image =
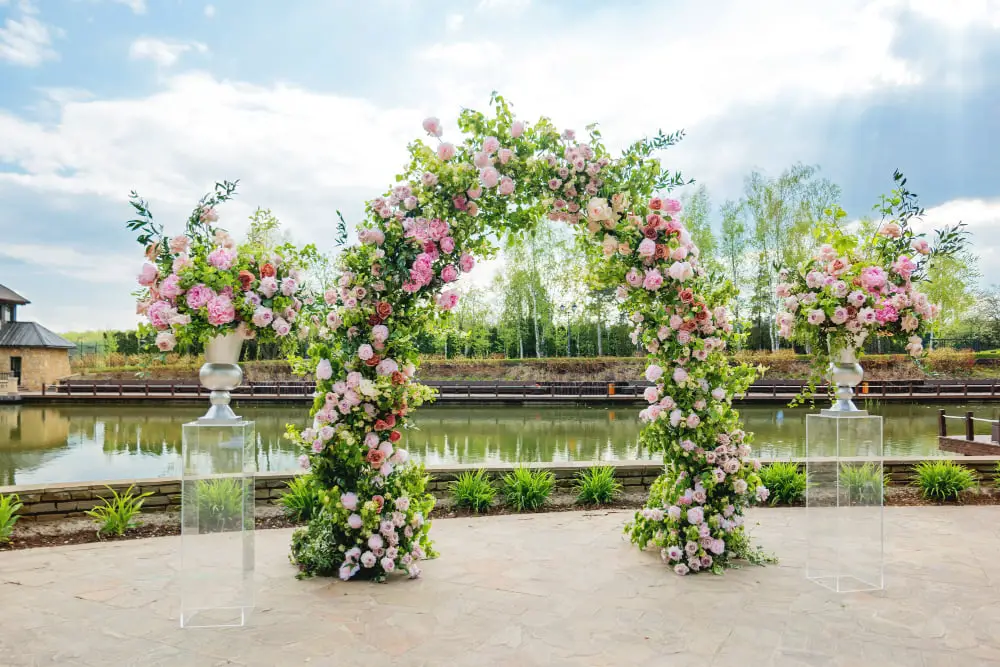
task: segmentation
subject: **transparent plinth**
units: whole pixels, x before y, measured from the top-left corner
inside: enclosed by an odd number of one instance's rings
[[[250,421],[234,421],[230,423],[191,422],[183,426],[183,448],[180,593],[181,597],[181,627],[220,627],[245,625],[254,606],[254,520],[255,424]]]
[[[884,555],[883,507],[884,495],[883,444],[883,425],[881,416],[809,414],[806,423],[806,470],[808,481],[806,496],[807,542],[806,578],[837,592],[871,591],[884,589],[883,559]]]

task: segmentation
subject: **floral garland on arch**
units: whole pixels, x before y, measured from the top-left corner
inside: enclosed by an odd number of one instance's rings
[[[310,326],[308,311],[314,300],[306,286],[302,265],[318,254],[312,245],[299,249],[289,243],[273,248],[250,242],[239,245],[229,232],[215,225],[219,218],[217,207],[234,196],[238,183],[224,181],[202,199],[189,216],[183,234],[166,236],[163,226],[154,221],[147,202],[132,191],[129,202],[139,217],[126,223],[129,230],[140,232],[136,240],[145,248],[146,261],[137,277],[137,313],[145,318],[139,333],[154,333],[156,347],[162,352],[169,352],[179,344],[186,346],[235,331],[245,340],[256,338],[265,343],[291,343],[299,336],[307,334]]]
[[[777,315],[778,332],[781,337],[810,346],[813,354],[812,371],[807,387],[792,403],[797,404],[813,396],[817,385],[824,379],[831,357],[841,350],[859,350],[869,336],[888,338],[907,337],[906,350],[917,362],[924,356],[923,337],[929,333],[940,309],[919,289],[933,260],[955,255],[966,245],[968,235],[962,223],[936,230],[933,243],[914,226],[925,213],[917,204],[916,195],[907,190],[905,177],[898,171],[893,175],[897,187],[874,208],[882,215],[877,224],[855,232],[845,230],[840,223],[847,215],[838,206],[826,212],[830,218],[816,230],[816,236],[822,242],[817,252],[793,270],[782,268],[776,294],[784,307]]]
[[[422,125],[436,145],[417,140],[409,146],[410,161],[392,189],[368,203],[357,244],[341,254],[339,286],[324,295],[330,312],[302,370],[315,373],[317,384],[312,426],[300,432],[290,426],[288,435],[306,450],[300,462],[311,470],[322,500],[322,512],[293,535],[291,557],[303,575],[382,578],[397,570],[419,576],[419,561],[433,554],[427,518],[435,501],[425,490],[426,475],[399,444],[413,409],[432,398],[432,391],[414,381],[418,357],[415,338],[456,305],[459,296],[451,285],[481,258],[495,252],[490,236],[528,231],[545,216],[580,229],[581,249],[594,257],[595,278],[618,287],[618,296],[635,324],[633,339],[643,343],[651,356],[646,376],[651,382],[642,438],[651,451],[664,451],[668,471],[654,486],[648,504],[625,529],[641,548],[655,545],[677,573],[723,569],[733,558],[749,555],[741,520],[746,506],[767,496],[731,400],[753,382],[757,369],[730,364],[725,351],[734,334],[725,305],[734,290],[708,277],[698,263],[698,250],[678,220],[679,202],[654,195],[684,183],[679,174],[665,171],[652,154],[677,142],[681,133],[636,141],[616,159],[607,154],[596,126],[588,127],[588,139],[581,142],[573,131],[559,132],[547,118],[530,125],[515,118],[503,98],[493,95],[494,116],[466,109],[458,119],[461,142],[444,142],[441,121],[429,117]]]

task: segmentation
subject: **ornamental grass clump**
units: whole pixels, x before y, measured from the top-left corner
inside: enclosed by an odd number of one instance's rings
[[[321,502],[318,490],[312,477],[307,474],[299,476],[288,482],[287,491],[278,499],[278,503],[281,507],[286,517],[293,521],[300,522],[305,522],[318,514],[321,508]]]
[[[503,493],[506,504],[511,508],[517,511],[533,511],[542,507],[550,495],[555,483],[555,476],[551,471],[535,470],[523,466],[519,466],[510,473],[504,475],[502,479]]]
[[[936,460],[934,461],[923,461],[914,467],[915,475],[913,484],[919,488],[922,496],[926,499],[936,501],[953,501],[958,499],[962,493],[975,487],[977,483],[974,472],[966,467],[949,460]]]
[[[475,471],[467,471],[462,473],[453,481],[449,485],[449,490],[453,502],[456,507],[469,509],[476,513],[482,512],[489,509],[493,504],[496,494],[496,489],[483,468]]]
[[[243,480],[235,478],[225,478],[203,480],[198,484],[196,497],[199,527],[205,532],[217,532],[231,530],[237,527],[242,523],[243,515],[244,497]]]
[[[114,536],[121,537],[128,531],[140,525],[136,518],[140,515],[145,498],[151,496],[153,492],[146,492],[137,496],[133,494],[134,486],[130,486],[124,493],[120,494],[109,487],[105,487],[112,493],[111,497],[102,499],[104,503],[86,512],[86,514],[98,522],[97,536]]]
[[[622,485],[615,476],[615,468],[611,466],[596,466],[583,471],[578,477],[575,487],[577,494],[576,501],[581,504],[590,505],[604,505],[612,503],[622,492]]]
[[[770,498],[770,505],[782,504],[787,505],[796,504],[802,501],[807,487],[807,480],[806,473],[800,470],[799,466],[793,462],[775,462],[763,467],[759,473],[764,486],[768,489]]]
[[[849,504],[874,504],[880,501],[884,492],[884,487],[888,485],[888,473],[883,474],[881,467],[872,462],[867,462],[861,465],[853,464],[841,464],[839,479],[841,489],[847,491],[847,500]]]
[[[14,526],[20,518],[17,513],[23,506],[17,494],[10,494],[6,495],[0,494],[0,544],[9,542],[13,531]]]

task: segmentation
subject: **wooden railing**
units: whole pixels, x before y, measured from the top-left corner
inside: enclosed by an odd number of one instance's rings
[[[505,397],[590,398],[639,399],[650,384],[642,382],[610,382],[602,381],[580,382],[547,382],[529,383],[505,381],[429,381],[424,384],[436,389],[441,397],[466,398],[489,396],[498,398]],[[891,398],[924,398],[977,399],[998,397],[997,381],[891,381],[863,383],[858,388],[857,400]],[[190,381],[146,380],[127,382],[108,380],[84,380],[74,379],[43,387],[42,395],[92,396],[199,396],[208,392],[197,383]],[[315,391],[315,384],[307,381],[259,381],[245,383],[231,393],[238,397],[269,397],[310,398]],[[744,397],[754,399],[789,399],[801,390],[803,383],[795,380],[764,380],[753,383]],[[817,387],[817,397],[821,397],[828,391],[825,386]]]
[[[967,441],[975,441],[975,422],[991,424],[991,432],[990,437],[992,442],[1000,444],[1000,421],[974,417],[973,411],[966,411],[964,416],[952,415],[947,415],[944,409],[939,409],[938,414],[938,435],[943,438],[948,437],[947,424],[947,419],[958,420],[962,420],[964,424],[964,436]]]

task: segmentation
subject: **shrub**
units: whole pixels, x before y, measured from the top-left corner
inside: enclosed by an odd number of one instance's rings
[[[889,484],[888,473],[882,474],[879,466],[872,462],[867,462],[860,465],[842,464],[840,470],[840,483],[841,489],[846,489],[848,494],[848,502],[854,504],[874,504],[879,502],[884,492],[884,487]]]
[[[615,469],[611,466],[598,466],[587,469],[580,474],[576,484],[577,502],[583,504],[609,504],[615,500],[622,490],[622,486],[615,476]]]
[[[939,348],[928,352],[927,363],[931,370],[937,373],[944,373],[954,375],[967,375],[971,373],[975,364],[976,354],[970,350],[957,350],[949,348]]]
[[[278,502],[287,518],[297,522],[306,522],[318,514],[321,504],[319,491],[311,475],[306,474],[298,476],[289,482],[287,491],[279,498]]]
[[[919,488],[924,498],[940,501],[957,500],[961,493],[976,486],[976,479],[972,470],[950,460],[937,460],[933,461],[924,461],[915,466],[915,478],[913,484]]]
[[[496,495],[496,490],[483,468],[474,472],[470,471],[463,472],[458,478],[450,483],[449,490],[453,501],[456,507],[468,508],[477,513],[490,508]]]
[[[120,494],[107,486],[112,495],[111,498],[102,498],[104,503],[86,512],[86,514],[98,522],[97,535],[107,535],[122,536],[127,531],[140,525],[135,519],[140,513],[145,498],[153,494],[149,491],[136,497],[133,493],[134,486],[130,486],[124,493]]]
[[[1000,461],[998,461],[995,466],[994,479],[994,486],[1000,489]]]
[[[523,466],[518,466],[514,471],[503,476],[502,480],[504,497],[508,506],[518,511],[535,510],[541,507],[546,501],[554,487],[555,479],[554,475],[551,471],[533,470]]]
[[[764,485],[770,492],[770,505],[785,504],[793,504],[801,501],[806,489],[807,481],[805,472],[801,471],[795,462],[776,462],[763,467],[759,474]]]
[[[234,528],[242,522],[243,508],[243,482],[241,478],[226,477],[200,481],[197,492],[197,507],[199,515],[199,527],[204,532],[218,532]]]
[[[20,518],[16,513],[21,509],[23,505],[16,494],[10,494],[6,496],[0,494],[0,544],[9,542],[14,526]]]

